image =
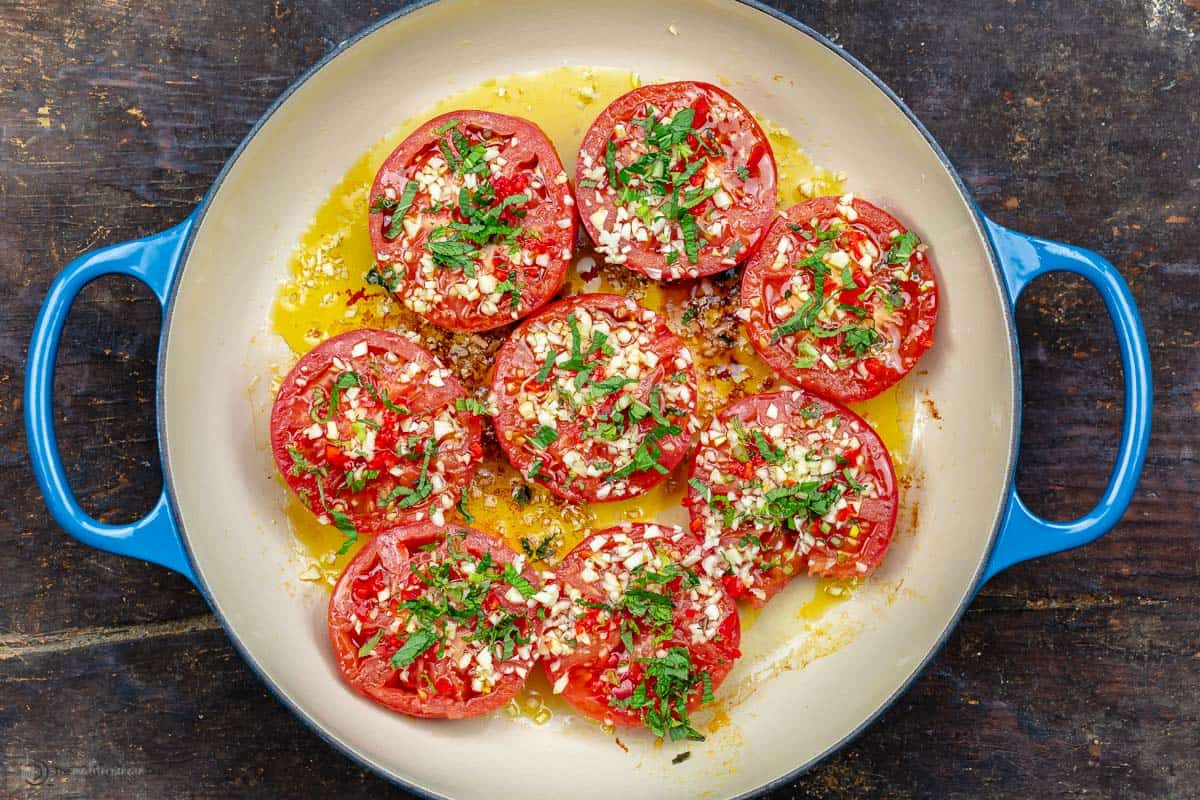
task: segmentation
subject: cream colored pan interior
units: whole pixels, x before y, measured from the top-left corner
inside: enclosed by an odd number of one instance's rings
[[[267,120],[217,188],[190,249],[169,323],[162,402],[166,462],[185,538],[212,604],[251,663],[294,709],[356,757],[427,793],[454,797],[723,798],[751,792],[817,758],[853,732],[905,685],[956,618],[986,555],[1010,473],[1015,381],[1005,300],[968,202],[921,133],[880,89],[842,57],[808,35],[747,5],[713,0],[622,0],[592,3],[443,1],[393,21],[356,42],[305,81]],[[920,365],[917,390],[935,400],[941,420],[919,413],[912,470],[925,478],[903,496],[906,508],[919,503],[919,526],[907,528],[868,587],[812,626],[796,616],[814,586],[801,580],[768,608],[744,636],[745,657],[720,693],[730,721],[702,744],[656,746],[648,734],[621,732],[627,753],[594,725],[567,714],[545,725],[502,717],[452,723],[416,721],[390,713],[345,689],[336,675],[324,628],[325,592],[300,580],[268,449],[263,386],[283,350],[269,330],[270,308],[291,251],[325,194],[365,150],[401,122],[451,92],[496,76],[566,64],[634,69],[646,79],[725,79],[743,103],[789,128],[820,164],[849,173],[848,187],[908,219],[934,249],[943,298],[937,344]],[[676,766],[671,757],[688,748],[692,757]]]

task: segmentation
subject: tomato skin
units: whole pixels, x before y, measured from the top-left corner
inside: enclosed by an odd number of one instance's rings
[[[739,587],[745,600],[760,608],[799,574],[807,573],[833,579],[863,578],[877,568],[892,540],[899,503],[898,486],[891,457],[883,442],[865,420],[839,404],[804,391],[790,390],[750,396],[729,404],[717,413],[711,431],[736,419],[747,432],[760,431],[780,422],[788,432],[820,430],[836,417],[840,422],[835,430],[850,430],[860,445],[836,452],[848,461],[862,457],[862,469],[876,483],[880,497],[864,497],[858,515],[836,513],[837,527],[828,534],[822,531],[819,520],[813,520],[806,528],[816,541],[807,553],[793,552],[797,534],[777,528],[766,531],[744,523],[733,529],[719,527],[719,548],[743,548],[746,535],[758,536],[766,549],[754,556],[757,561],[779,561],[772,569],[750,573],[756,576],[755,593],[735,575],[723,574],[721,580],[735,597]],[[716,487],[708,484],[712,468],[725,472],[741,463],[730,454],[730,440],[714,446],[706,431],[694,453],[689,476],[689,490],[684,502],[700,537],[712,536],[707,527],[709,503],[693,481],[705,486],[709,494],[720,494],[724,486]],[[836,473],[818,487],[823,492],[841,480]],[[852,526],[845,523],[858,524],[859,532],[852,538],[844,532]],[[841,546],[834,546],[834,536],[841,538]],[[805,414],[813,423],[806,426]]]
[[[520,224],[537,235],[525,249],[546,258],[546,264],[530,264],[523,269],[522,284],[516,308],[509,311],[509,295],[503,296],[503,312],[483,313],[480,301],[449,294],[450,287],[467,282],[466,274],[456,269],[438,269],[435,277],[441,297],[423,307],[414,305],[411,293],[420,272],[419,259],[405,260],[405,254],[427,252],[424,244],[433,227],[455,220],[450,211],[422,214],[423,228],[414,241],[407,243],[405,234],[391,240],[384,235],[390,224],[390,213],[377,209],[369,213],[369,228],[373,251],[380,265],[398,268],[406,278],[399,299],[434,325],[454,331],[482,331],[506,325],[529,314],[550,300],[560,290],[573,254],[578,224],[572,188],[553,144],[536,123],[517,117],[479,110],[462,109],[435,116],[414,131],[387,157],[375,178],[370,195],[372,204],[389,191],[399,197],[412,172],[422,165],[456,120],[458,129],[489,132],[518,141],[503,153],[508,163],[491,180],[498,199],[523,192],[530,186],[529,165],[534,163],[544,179],[544,196],[532,199],[518,209],[526,211]],[[510,224],[515,222],[517,207],[508,207],[501,217]],[[489,270],[476,260],[476,271],[481,275]],[[498,283],[507,275],[496,275]]]
[[[774,270],[774,264],[782,238],[789,237],[793,243],[802,241],[788,225],[807,226],[814,218],[821,224],[830,219],[838,218],[839,197],[820,197],[796,205],[777,218],[763,238],[758,250],[747,262],[741,283],[741,308],[750,342],[763,358],[779,375],[794,385],[841,402],[853,402],[873,397],[903,378],[932,344],[939,300],[934,268],[925,251],[914,254],[907,263],[913,278],[898,285],[906,301],[902,308],[883,317],[888,321],[880,333],[890,342],[883,358],[867,357],[858,362],[868,374],[860,376],[854,366],[832,369],[819,357],[810,368],[796,367],[798,352],[790,335],[771,342],[777,324],[768,312],[779,300],[778,293],[785,278],[795,272],[789,269]],[[855,198],[850,205],[858,218],[847,225],[854,239],[870,241],[879,251],[870,286],[890,289],[892,268],[883,261],[891,241],[891,232],[908,233],[907,228],[888,213],[866,201]],[[873,314],[882,314],[886,306],[878,293],[864,302],[861,295],[869,288],[861,285],[854,291],[843,292],[838,302],[862,305]],[[843,356],[839,336],[806,341],[835,361]],[[857,282],[865,278],[857,264],[852,265]]]
[[[440,660],[425,654],[415,664],[437,675],[428,681],[400,678],[400,671],[390,665],[389,660],[401,645],[397,636],[384,635],[372,651],[361,657],[358,652],[370,635],[366,626],[357,631],[355,622],[385,586],[411,584],[416,592],[393,593],[393,597],[411,599],[424,593],[424,585],[411,568],[428,562],[428,554],[422,549],[431,545],[446,546],[447,528],[421,523],[391,530],[374,537],[349,563],[335,587],[328,606],[327,626],[340,676],[351,688],[390,710],[417,717],[457,719],[484,715],[507,704],[527,680],[514,672],[502,676],[493,690],[485,694],[470,693],[463,675],[448,664],[449,655]],[[459,548],[477,559],[487,552],[499,567],[511,563],[518,557],[510,548],[477,530],[455,526],[453,532],[465,532]],[[510,612],[523,614],[529,631],[535,627],[531,611],[523,604],[514,604],[501,599],[497,602]],[[535,587],[541,587],[537,572],[525,564],[520,574]],[[529,671],[534,660],[514,658],[512,662]]]
[[[475,471],[483,426],[477,415],[457,411],[455,401],[465,395],[459,382],[443,368],[435,356],[403,336],[386,331],[365,329],[348,332],[328,339],[303,356],[284,379],[272,408],[270,429],[272,452],[279,472],[304,505],[319,516],[328,516],[333,508],[346,514],[358,533],[372,533],[408,522],[431,512],[431,506],[448,492],[454,503]],[[343,370],[335,364],[335,358],[357,375],[370,376],[377,391],[385,391],[393,403],[410,410],[409,416],[393,413],[359,386],[360,409],[377,418],[376,453],[372,459],[352,456],[328,441],[324,428],[318,439],[309,438],[315,394],[319,389],[329,395],[329,387]],[[440,470],[447,487],[404,510],[395,504],[379,509],[377,499],[397,487],[408,486],[418,479],[419,460],[403,460],[387,449],[396,444],[399,426],[446,415],[455,423],[454,439],[443,439],[437,459],[430,459],[434,470]],[[397,372],[409,365],[417,365],[425,375],[445,371],[441,386],[400,382]],[[355,493],[346,483],[342,472],[351,467],[374,470],[380,475],[364,482],[363,490]],[[292,450],[328,474],[324,478],[297,467]],[[340,436],[347,431],[344,414],[335,414]],[[364,342],[368,352],[364,355],[352,355]],[[323,508],[318,483],[320,479],[326,500]],[[400,465],[400,477],[386,471]]]
[[[610,195],[605,187],[590,187],[588,173],[598,165],[605,166],[607,144],[615,139],[618,124],[634,130],[629,120],[644,112],[648,103],[658,110],[692,108],[696,130],[712,119],[714,107],[720,106],[726,116],[709,129],[717,132],[724,155],[716,158],[702,149],[693,134],[688,141],[721,177],[722,184],[734,191],[733,203],[718,216],[728,224],[715,243],[702,245],[695,264],[683,259],[669,263],[653,236],[649,241],[621,240],[631,248],[620,263],[655,280],[673,280],[711,275],[728,269],[747,258],[757,247],[775,215],[777,173],[773,152],[766,136],[751,114],[737,99],[719,87],[703,82],[684,81],[639,87],[614,101],[603,111],[585,134],[576,163],[576,186],[581,221],[593,241],[602,246],[602,225],[616,218],[616,194]],[[592,217],[600,211],[608,211],[608,217],[598,225]],[[707,211],[715,206],[711,197],[695,209]],[[704,181],[698,172],[689,184],[695,186]],[[743,179],[736,170],[747,169],[750,177]],[[730,257],[734,239],[741,242]],[[626,134],[621,143],[627,143],[631,134]],[[627,165],[618,157],[618,167]]]
[[[542,664],[552,684],[565,677],[566,682],[561,694],[577,711],[593,719],[626,727],[642,727],[645,723],[643,710],[613,708],[605,697],[620,699],[630,696],[645,670],[638,659],[660,648],[686,647],[693,668],[710,676],[713,691],[720,687],[740,654],[740,621],[734,600],[717,582],[712,586],[717,596],[718,620],[716,637],[701,643],[692,643],[687,626],[700,615],[699,608],[686,599],[690,590],[676,581],[669,587],[675,606],[673,632],[669,640],[655,643],[654,632],[647,630],[632,635],[635,649],[631,655],[621,640],[619,627],[615,619],[598,625],[594,608],[582,618],[588,622],[577,629],[591,632],[592,642],[562,656],[543,656]],[[592,533],[581,541],[560,563],[556,570],[556,578],[566,592],[569,587],[579,588],[584,599],[603,602],[608,598],[598,583],[584,579],[584,567],[598,537],[608,537],[609,541],[601,550],[613,549],[615,533],[626,534],[634,542],[652,542],[677,563],[701,544],[697,538],[680,528],[644,523],[628,523]],[[616,685],[605,683],[605,673],[623,663],[629,664],[629,672]],[[689,696],[686,706],[690,713],[702,704],[703,692],[698,685]]]
[[[670,471],[684,459],[693,439],[695,424],[696,378],[690,355],[682,341],[670,330],[663,317],[643,308],[627,297],[608,294],[584,294],[557,301],[522,323],[496,353],[491,392],[496,399],[497,413],[493,418],[498,440],[508,459],[522,474],[560,496],[573,502],[611,502],[638,495],[665,480]],[[620,482],[607,483],[605,477],[578,476],[568,483],[569,470],[553,457],[562,448],[580,443],[584,438],[583,415],[560,423],[557,440],[545,451],[535,450],[525,444],[525,437],[533,432],[536,423],[523,418],[518,410],[523,391],[512,388],[526,384],[548,388],[557,372],[552,372],[544,383],[535,382],[541,367],[526,341],[529,332],[549,321],[564,320],[576,312],[584,312],[596,318],[618,319],[617,315],[639,314],[643,328],[651,331],[651,348],[660,358],[659,365],[641,373],[634,396],[647,403],[650,393],[673,375],[684,374],[690,395],[685,407],[686,415],[675,417],[681,432],[661,438],[657,443],[663,453],[657,461],[666,472],[649,469],[636,472]],[[542,462],[538,475],[528,477],[534,460]],[[673,362],[686,352],[687,366],[681,369]],[[640,426],[643,431],[654,427],[648,417]]]

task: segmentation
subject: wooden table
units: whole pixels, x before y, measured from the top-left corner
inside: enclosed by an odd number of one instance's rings
[[[778,3],[855,54],[905,98],[940,141],[987,213],[1016,229],[1090,246],[1115,261],[1134,289],[1149,333],[1157,391],[1155,430],[1142,486],[1122,526],[1092,547],[1012,568],[985,587],[942,653],[908,693],[860,739],[774,798],[1200,797],[1200,472],[1195,468],[1200,448],[1200,2],[1193,0],[928,1],[899,8],[882,0]],[[189,213],[254,120],[303,69],[390,6],[376,2],[40,0],[0,4],[0,340],[0,458],[8,499],[0,509],[0,797],[382,797],[402,794],[331,750],[276,702],[236,656],[199,595],[184,579],[157,567],[99,553],[72,542],[48,517],[30,472],[21,421],[23,360],[33,319],[59,266],[85,250],[160,230]],[[75,488],[87,508],[105,521],[131,520],[147,510],[160,489],[153,416],[159,309],[146,287],[113,277],[84,290],[67,328],[57,376],[57,427]],[[1026,394],[1018,485],[1034,509],[1058,519],[1080,514],[1098,497],[1113,457],[1122,407],[1113,335],[1096,294],[1079,280],[1052,276],[1030,290],[1018,313]]]

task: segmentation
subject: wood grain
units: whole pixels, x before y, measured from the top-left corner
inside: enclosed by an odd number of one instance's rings
[[[777,3],[846,47],[902,95],[942,144],[988,215],[1019,230],[1089,246],[1111,258],[1130,282],[1149,332],[1156,385],[1156,422],[1143,483],[1125,520],[1112,534],[1088,548],[1012,568],[986,586],[933,666],[874,727],[833,759],[774,794],[774,798],[1200,797],[1200,470],[1200,234],[1200,8],[1190,0],[991,0],[897,4],[875,0]],[[21,418],[22,363],[34,318],[50,281],[62,265],[82,251],[163,229],[193,209],[230,152],[269,103],[310,63],[393,6],[363,1],[39,2],[0,2],[0,293],[0,464],[8,490],[0,521],[0,797],[372,797],[404,795],[330,750],[269,695],[236,656],[195,590],[160,568],[103,554],[72,543],[49,519],[29,470]],[[56,420],[73,486],[88,509],[104,520],[132,520],[150,506],[160,487],[152,414],[159,311],[149,291],[130,280],[107,279],[84,290],[67,325],[56,380]],[[1058,519],[1086,511],[1102,490],[1115,450],[1121,414],[1120,380],[1112,333],[1096,294],[1080,280],[1054,276],[1036,282],[1018,307],[1025,392],[1019,488],[1035,510]]]

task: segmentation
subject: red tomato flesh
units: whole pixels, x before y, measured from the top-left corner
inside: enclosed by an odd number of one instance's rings
[[[481,449],[481,423],[479,417],[456,406],[464,395],[460,384],[434,355],[402,336],[383,330],[354,330],[325,341],[300,359],[281,385],[271,413],[271,445],[277,468],[303,504],[327,524],[335,524],[350,536],[430,518],[437,522],[454,506],[474,472]]]
[[[520,325],[497,353],[492,390],[497,412],[494,419],[498,439],[509,460],[522,474],[568,500],[593,502],[614,501],[638,495],[662,481],[686,454],[698,425],[695,418],[696,378],[690,353],[661,317],[623,296],[592,293],[556,302]]]
[[[552,143],[535,124],[520,118],[477,110],[458,110],[430,119],[400,144],[384,162],[371,188],[370,235],[378,266],[367,277],[399,297],[406,306],[440,327],[460,331],[478,331],[505,325],[530,313],[558,293],[573,252],[577,223],[570,183]]]
[[[898,504],[898,488],[890,455],[879,437],[863,419],[842,406],[802,391],[795,390],[746,397],[723,408],[704,432],[694,454],[686,502],[694,530],[703,540],[702,571],[721,579],[730,593],[761,607],[796,575],[806,572],[830,578],[863,578],[877,567],[892,539]]]
[[[488,713],[510,701],[524,684],[535,657],[536,622],[530,597],[541,587],[536,572],[525,564],[525,559],[483,533],[467,528],[445,528],[426,523],[385,532],[372,540],[351,561],[335,587],[328,610],[328,628],[340,674],[351,687],[389,709],[417,717],[464,718]]]
[[[733,267],[752,253],[771,222],[776,208],[776,167],[770,143],[751,113],[726,91],[710,84],[689,81],[640,87],[617,99],[601,113],[584,137],[575,169],[580,215],[586,229],[607,263],[622,264],[655,280],[673,280],[714,274]]]
[[[625,726],[645,726],[664,739],[703,738],[691,725],[687,715],[712,697],[740,655],[740,624],[736,606],[719,582],[696,572],[701,541],[681,528],[643,523],[627,523],[589,535],[564,558],[556,571],[561,601],[546,614],[539,645],[543,665],[555,690],[580,712],[599,721]]]
[[[937,311],[938,294],[934,270],[923,244],[896,219],[870,203],[848,197],[821,197],[792,207],[772,225],[761,246],[747,264],[741,283],[741,310],[752,345],[776,372],[797,386],[843,402],[869,399],[903,378],[932,343]]]

